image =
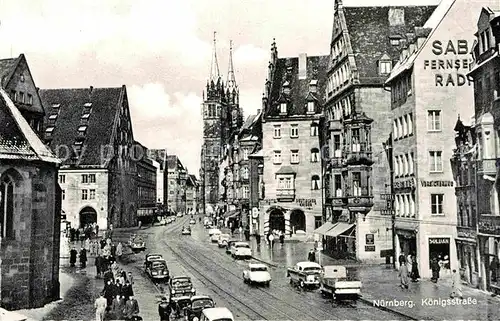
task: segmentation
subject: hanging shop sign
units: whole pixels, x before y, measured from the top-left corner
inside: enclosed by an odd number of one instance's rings
[[[421,186],[424,187],[454,187],[454,182],[452,181],[438,181],[440,180],[433,181],[429,181],[421,180]]]
[[[367,234],[366,233],[365,238],[366,245],[374,245],[374,234]]]

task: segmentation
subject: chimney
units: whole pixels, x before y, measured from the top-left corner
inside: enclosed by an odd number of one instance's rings
[[[298,70],[299,79],[301,79],[302,80],[307,78],[307,55],[306,53],[303,53],[299,54],[299,72]]]
[[[93,90],[93,86],[90,86],[89,93],[90,94],[92,94]]]
[[[388,17],[389,25],[392,26],[398,26],[405,25],[405,14],[404,9],[400,8],[390,8],[388,13]]]

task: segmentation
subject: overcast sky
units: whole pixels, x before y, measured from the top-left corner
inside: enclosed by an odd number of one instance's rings
[[[333,0],[95,0],[0,0],[0,56],[6,58],[25,53],[37,86],[43,88],[115,87],[123,85],[127,86],[135,139],[150,148],[167,148],[169,154],[177,154],[192,174],[198,175],[202,129],[201,113],[202,91],[209,76],[213,31],[217,31],[217,45],[220,71],[226,79],[229,50],[229,40],[233,40],[236,79],[240,89],[240,103],[247,117],[260,107],[272,39],[276,38],[279,57],[296,56],[300,53],[311,55],[328,54],[333,14]],[[344,0],[345,5],[438,4],[439,0]]]

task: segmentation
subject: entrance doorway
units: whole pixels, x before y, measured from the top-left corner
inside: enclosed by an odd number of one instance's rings
[[[275,208],[270,211],[269,218],[269,228],[271,231],[274,230],[285,232],[285,219],[284,214],[282,210],[277,208]]]
[[[296,233],[296,231],[301,230],[305,232],[306,230],[306,222],[305,215],[303,211],[299,209],[295,209],[291,211],[290,216],[290,226],[292,230],[292,233]]]
[[[450,238],[429,238],[429,267],[430,267],[432,260],[435,259],[439,262],[441,262],[441,269],[446,270],[443,272],[449,272],[450,268]]]
[[[89,206],[82,209],[79,214],[80,222],[80,227],[84,227],[88,224],[98,223],[97,222],[97,213],[95,209]]]

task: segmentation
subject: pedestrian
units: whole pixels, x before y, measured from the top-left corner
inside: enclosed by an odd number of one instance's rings
[[[271,249],[273,249],[274,241],[274,236],[273,234],[269,234],[268,239]]]
[[[456,269],[453,269],[452,274],[452,291],[450,295],[451,298],[460,297],[458,298],[463,299],[462,288],[461,278],[459,272],[458,274]]]
[[[80,251],[80,262],[81,268],[86,268],[87,256],[86,249],[84,248],[83,247]]]
[[[437,283],[437,282],[439,278],[440,266],[436,258],[433,258],[431,262],[431,266],[432,274],[431,281],[435,283]]]
[[[402,264],[400,270],[399,269],[399,274],[401,285],[401,287],[404,289],[408,289],[409,287],[409,277],[408,268],[406,264]]]
[[[95,301],[94,306],[96,310],[96,321],[103,321],[106,309],[107,303],[106,299],[104,298],[104,294],[102,291],[99,296]]]
[[[90,238],[86,238],[85,242],[84,243],[84,247],[86,250],[86,251],[90,252]]]
[[[116,248],[116,254],[117,260],[121,260],[121,257],[123,253],[123,247],[121,242],[119,242]]]
[[[401,267],[404,263],[405,265],[406,261],[404,253],[401,253],[398,258],[398,259],[400,266]]]
[[[499,262],[497,256],[494,256],[489,266],[489,270],[491,271],[491,281],[493,282],[497,282],[497,274],[499,266]]]
[[[74,241],[76,242],[80,240],[80,229],[75,229],[75,237]]]
[[[315,253],[313,249],[311,249],[308,254],[308,261],[313,262],[317,261],[316,260],[316,256]]]
[[[107,283],[109,281],[114,281],[114,279],[112,271],[108,268],[107,267],[103,276],[104,282]]]
[[[75,267],[76,262],[77,258],[77,253],[78,253],[74,245],[73,245],[70,251],[70,267]]]
[[[260,247],[261,239],[261,237],[259,233],[257,232],[256,231],[255,236],[256,242],[258,247]]]
[[[161,301],[158,307],[159,317],[160,315],[160,321],[169,321],[171,310],[170,304],[168,300],[168,298],[162,296]]]
[[[115,298],[112,303],[111,310],[112,308],[112,313],[115,320],[122,320],[123,318],[123,314],[125,307],[125,302],[120,295],[121,294],[117,294]]]
[[[418,267],[418,262],[417,264],[416,258],[417,257],[413,256],[412,261],[411,276],[412,282],[418,282],[418,281],[420,278]]]
[[[101,277],[102,269],[102,257],[99,255],[98,254],[95,258],[95,263],[97,275],[97,278],[99,278]]]
[[[124,318],[127,320],[129,320],[137,316],[138,316],[139,312],[140,312],[138,303],[136,299],[132,296],[131,296],[127,302],[126,301],[124,312]]]
[[[127,279],[122,287],[121,295],[123,296],[125,301],[128,301],[130,297],[134,295],[131,284],[130,283]]]
[[[134,279],[132,273],[133,272],[128,272],[128,276],[127,279],[130,283],[132,287],[134,284]]]
[[[281,246],[282,248],[284,244],[285,234],[283,231],[280,231],[279,238]]]

